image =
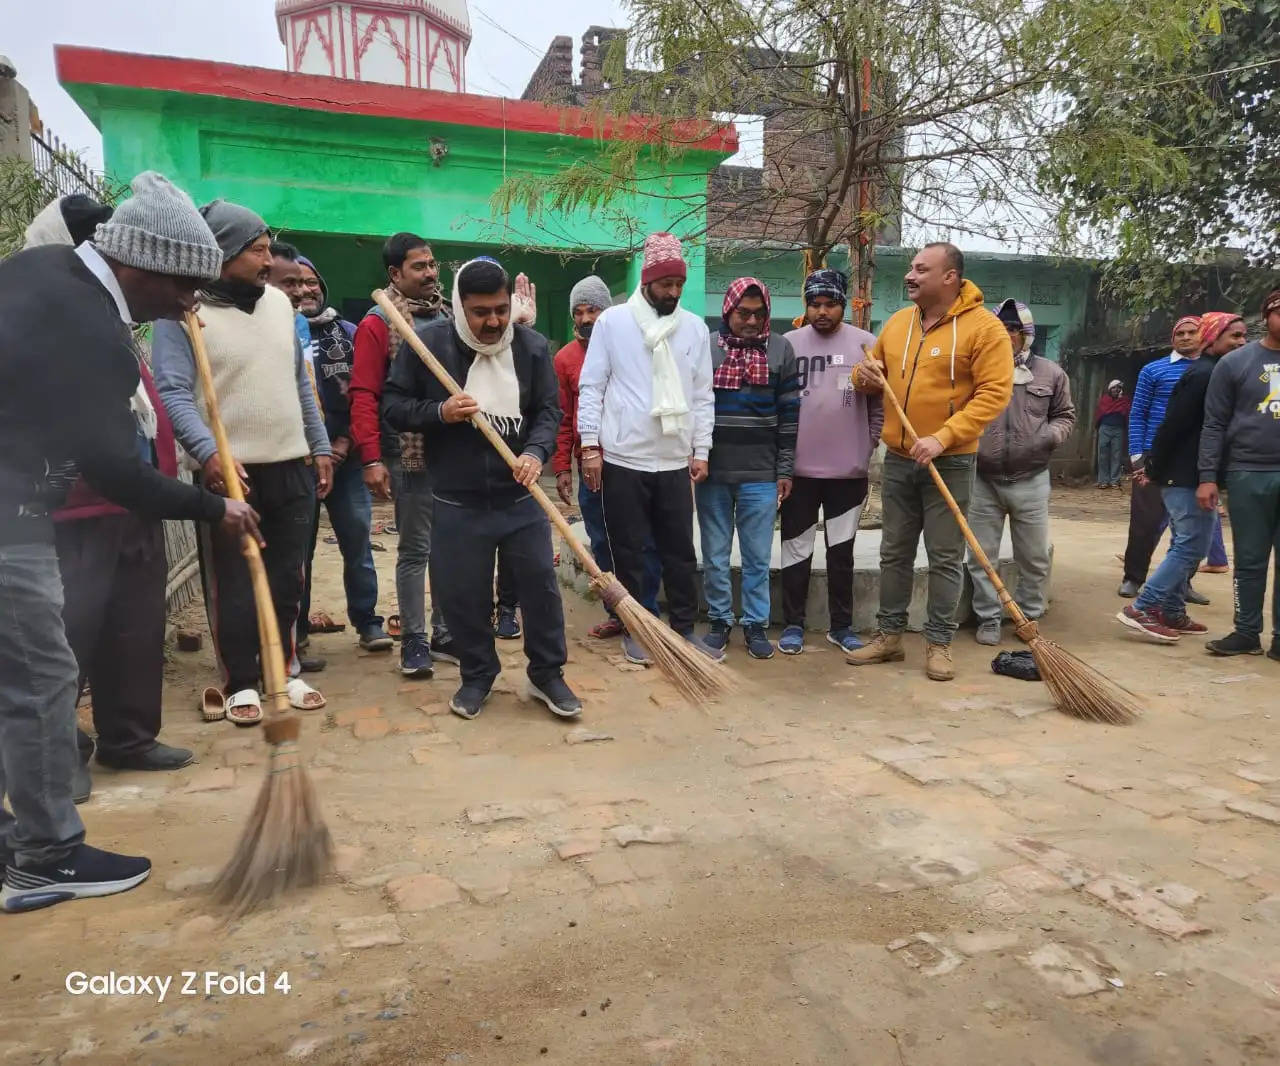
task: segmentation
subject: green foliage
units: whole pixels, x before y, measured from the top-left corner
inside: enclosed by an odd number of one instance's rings
[[[1207,9],[1188,48],[1172,66],[1165,57],[1140,48],[1121,53],[1109,80],[1077,79],[1063,87],[1070,99],[1068,119],[1051,141],[1040,172],[1047,188],[1061,199],[1057,222],[1063,233],[1086,227],[1113,256],[1106,278],[1110,290],[1143,307],[1167,303],[1204,277],[1204,266],[1275,266],[1280,249],[1280,0],[1256,0],[1244,7]],[[1246,271],[1238,299],[1247,305],[1253,295]]]
[[[30,162],[14,157],[1,157],[0,162],[0,259],[21,249],[26,228],[38,213],[53,197]]]

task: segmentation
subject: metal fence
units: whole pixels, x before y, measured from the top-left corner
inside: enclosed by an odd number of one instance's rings
[[[47,187],[52,198],[80,193],[101,199],[104,194],[102,178],[86,168],[72,151],[65,146],[50,130],[43,133],[33,132],[31,136],[32,163],[37,174]]]

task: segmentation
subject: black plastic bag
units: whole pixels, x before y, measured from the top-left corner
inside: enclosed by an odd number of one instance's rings
[[[992,660],[991,667],[994,673],[1003,675],[1027,681],[1042,681],[1041,675],[1030,651],[1020,651],[1016,652],[1001,652]]]

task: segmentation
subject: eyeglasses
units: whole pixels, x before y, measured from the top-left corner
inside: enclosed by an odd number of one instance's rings
[[[747,309],[740,307],[734,308],[734,312],[745,319],[763,321],[767,320],[768,316],[768,309],[764,307],[757,309]]]

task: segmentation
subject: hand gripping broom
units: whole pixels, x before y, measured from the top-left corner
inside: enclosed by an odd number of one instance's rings
[[[603,572],[585,546],[581,544],[559,510],[538,484],[528,489],[591,578],[591,582],[607,608],[615,612],[633,637],[639,642],[665,676],[691,701],[704,703],[724,694],[733,687],[733,675],[728,669],[712,660],[647,610],[631,596],[613,574]],[[391,323],[430,371],[453,396],[464,391],[417,335],[410,324],[381,291],[374,291],[373,298]],[[478,412],[470,419],[510,467],[516,467],[518,458],[484,416]]]
[[[259,906],[291,888],[316,885],[332,865],[332,842],[298,748],[301,721],[291,707],[286,690],[287,673],[279,631],[266,571],[257,541],[246,535],[241,542],[252,580],[260,642],[260,659],[264,682],[273,706],[263,728],[270,750],[267,774],[249,820],[232,857],[211,886],[215,899],[240,914]],[[243,501],[243,488],[220,415],[201,325],[195,313],[188,313],[185,320],[229,496]]]
[[[1027,644],[1041,675],[1060,710],[1074,717],[1113,724],[1128,724],[1138,717],[1140,710],[1135,695],[1053,642],[1041,636],[1036,622],[1027,618],[1013,599],[974,535],[962,511],[931,461],[928,466],[936,487],[957,521],[971,550],[997,591],[1000,600],[1014,622],[1016,636]],[[914,442],[919,439],[899,400],[886,382],[882,395],[897,414],[910,439]]]

